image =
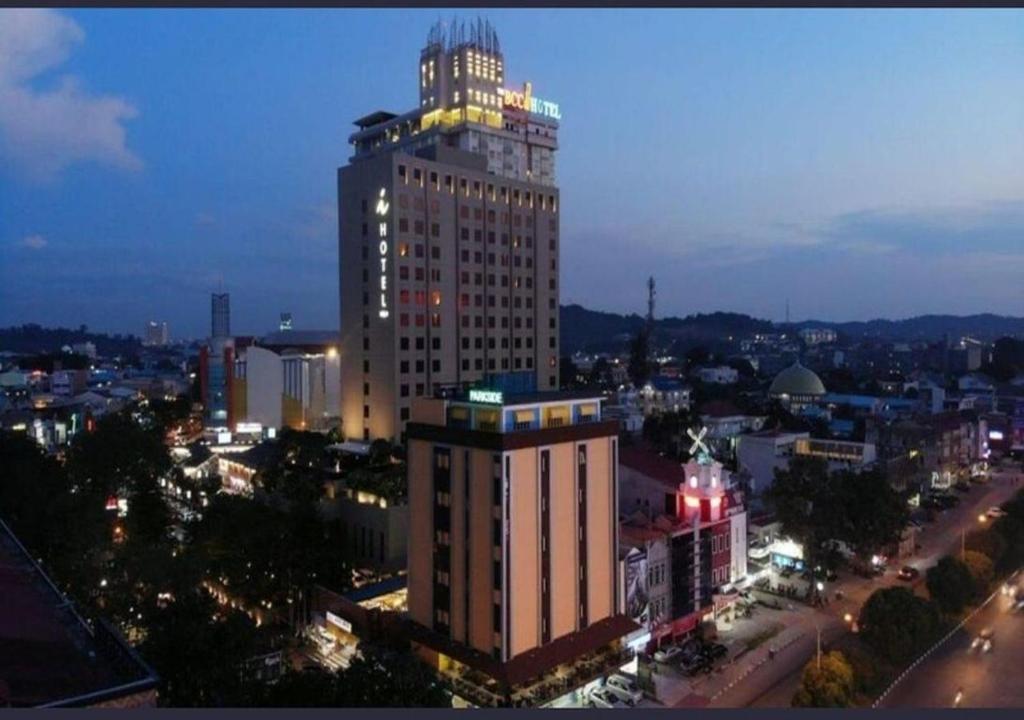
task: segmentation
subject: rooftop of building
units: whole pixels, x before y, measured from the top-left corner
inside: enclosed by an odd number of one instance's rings
[[[339,331],[325,330],[284,330],[272,332],[260,338],[257,344],[261,347],[276,350],[294,349],[303,350],[315,349],[323,351],[331,347],[336,348],[340,345],[341,337]]]
[[[0,620],[0,706],[85,706],[154,691],[157,683],[156,675],[111,627],[101,622],[92,627],[78,614],[4,523],[0,520],[0,595],[3,607]]]
[[[660,481],[668,489],[675,491],[685,479],[682,463],[663,456],[646,446],[628,446],[622,445],[619,450],[619,463],[624,466],[654,480]]]

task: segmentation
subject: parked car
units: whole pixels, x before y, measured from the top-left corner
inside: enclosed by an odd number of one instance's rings
[[[687,661],[680,663],[680,668],[685,675],[691,677],[700,673],[709,674],[713,671],[713,663],[710,658],[702,654],[698,654],[693,658]]]
[[[993,506],[988,510],[986,514],[988,517],[993,519],[1005,517],[1008,514],[1001,508],[997,506]]]
[[[616,673],[608,677],[605,684],[605,688],[618,696],[628,705],[632,706],[640,702],[643,698],[643,694],[638,685],[635,681],[621,674]]]
[[[711,643],[701,647],[701,654],[713,661],[723,658],[728,654],[728,647],[720,643]]]
[[[587,702],[591,707],[607,709],[620,708],[625,706],[625,702],[620,698],[609,690],[603,687],[591,689],[587,696]]]
[[[916,579],[920,576],[920,572],[918,569],[911,566],[903,566],[898,573],[899,580],[912,581]]]
[[[683,652],[683,648],[678,645],[671,645],[658,649],[654,654],[654,661],[661,663],[668,663],[679,656]]]

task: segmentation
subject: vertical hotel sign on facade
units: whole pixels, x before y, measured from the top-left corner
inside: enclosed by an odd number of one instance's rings
[[[387,269],[389,249],[389,241],[387,216],[389,209],[389,203],[387,199],[385,188],[381,188],[375,210],[378,219],[379,261],[380,272],[379,279],[379,317],[386,320],[389,316],[387,277]]]

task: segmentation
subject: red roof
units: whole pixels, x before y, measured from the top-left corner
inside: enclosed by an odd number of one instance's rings
[[[631,446],[629,447],[620,447],[619,460],[620,464],[645,476],[662,482],[675,491],[684,479],[682,463],[662,456],[647,448]]]

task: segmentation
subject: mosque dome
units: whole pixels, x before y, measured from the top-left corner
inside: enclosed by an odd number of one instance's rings
[[[779,396],[786,395],[791,397],[818,396],[826,394],[826,390],[818,375],[811,370],[803,366],[798,361],[789,367],[784,369],[774,378],[768,393],[773,396]]]

